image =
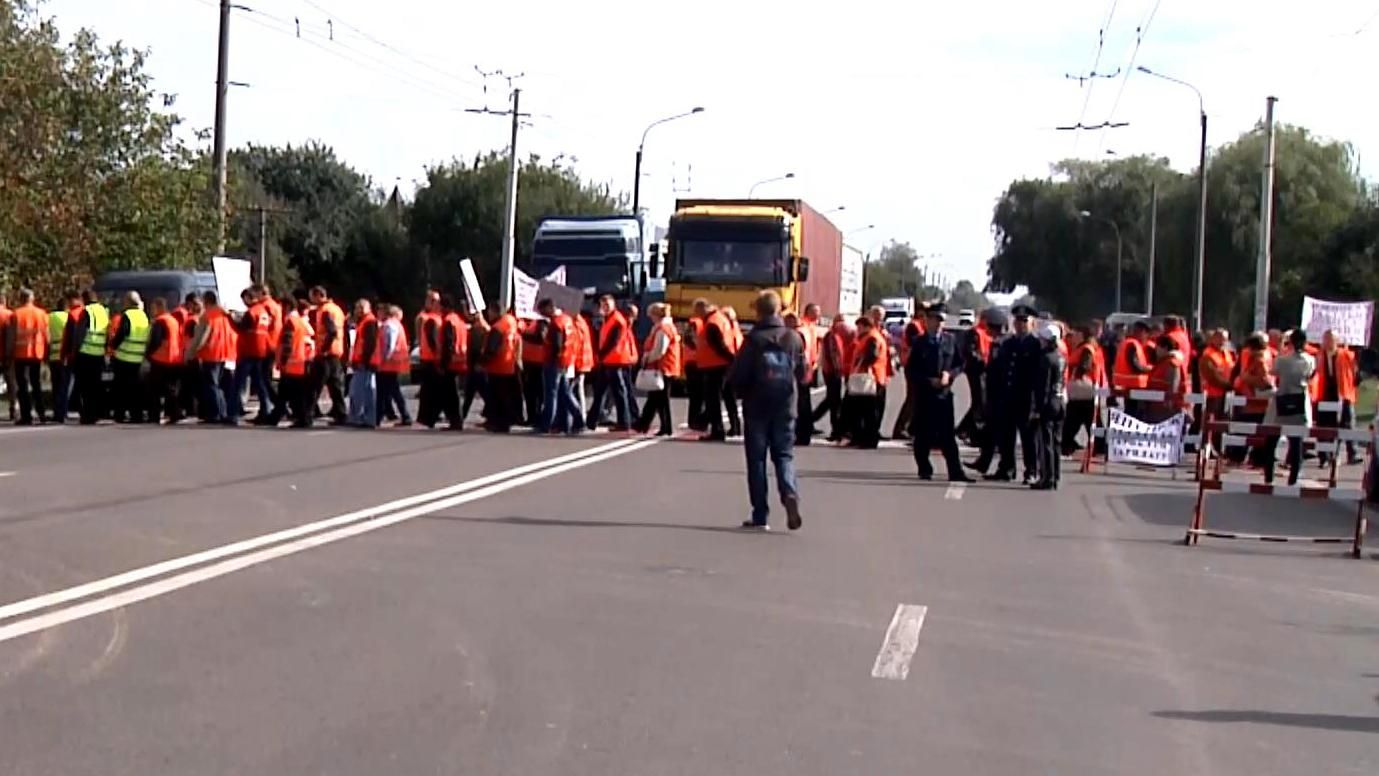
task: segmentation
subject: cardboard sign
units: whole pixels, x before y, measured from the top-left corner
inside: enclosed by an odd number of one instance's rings
[[[1176,466],[1181,458],[1183,445],[1184,415],[1179,415],[1157,424],[1148,424],[1133,417],[1116,408],[1110,408],[1107,435],[1109,462],[1151,465],[1156,466]]]
[[[1356,303],[1327,301],[1305,296],[1302,307],[1301,324],[1306,331],[1310,342],[1320,342],[1325,331],[1332,330],[1340,342],[1352,346],[1365,346],[1369,343],[1374,311],[1374,301]]]
[[[233,258],[222,256],[213,256],[212,261],[220,305],[226,311],[242,313],[248,311],[240,295],[253,284],[251,263],[247,260]]]
[[[486,310],[487,306],[471,259],[465,258],[459,262],[462,275],[462,280],[467,297],[476,312],[482,312]]]
[[[549,275],[542,279],[533,278],[518,268],[514,268],[514,305],[515,313],[519,319],[535,319],[540,317],[536,310],[536,306],[540,299],[549,297],[563,310],[578,312],[583,296],[578,290],[568,288],[564,285],[565,269],[562,265]],[[576,301],[572,307],[566,304],[572,300]]]

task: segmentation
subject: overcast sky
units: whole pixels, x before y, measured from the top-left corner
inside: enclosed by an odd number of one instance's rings
[[[1379,0],[1068,0],[931,3],[861,0],[826,5],[714,0],[685,4],[615,0],[581,3],[517,0],[481,4],[410,0],[245,0],[231,22],[231,79],[250,86],[231,90],[228,127],[230,145],[323,141],[384,189],[398,182],[409,193],[427,164],[507,145],[505,119],[464,113],[464,108],[505,108],[507,82],[475,70],[522,73],[522,111],[534,113],[518,152],[575,157],[580,174],[631,192],[635,147],[649,122],[702,105],[705,113],[653,129],[647,140],[642,202],[664,223],[676,195],[745,196],[754,182],[793,172],[795,179],[759,187],[757,196],[802,197],[821,210],[847,208],[831,216],[845,231],[876,225],[847,239],[866,252],[888,239],[907,241],[948,273],[982,283],[993,243],[989,222],[994,201],[1014,177],[1046,175],[1053,160],[1144,153],[1165,155],[1184,171],[1196,164],[1198,102],[1190,90],[1134,72],[1131,61],[1192,82],[1205,93],[1212,146],[1232,139],[1259,121],[1267,95],[1279,96],[1278,118],[1354,144],[1370,178],[1379,148],[1379,105],[1372,93],[1379,38]],[[49,0],[45,7],[66,33],[82,26],[149,51],[156,91],[177,95],[175,108],[194,129],[213,125],[218,10],[215,0]],[[1078,122],[1125,121],[1130,127],[1099,132],[1054,131]],[[1091,71],[1105,29],[1096,71],[1122,75],[1081,84],[1064,76]]]

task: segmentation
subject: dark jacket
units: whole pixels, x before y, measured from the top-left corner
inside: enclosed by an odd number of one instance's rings
[[[1044,351],[1035,363],[1035,371],[1030,404],[1030,415],[1037,415],[1043,420],[1051,420],[1061,416],[1065,408],[1066,396],[1064,384],[1066,361],[1057,348]]]
[[[792,418],[796,416],[797,392],[805,377],[806,367],[801,338],[795,330],[786,326],[781,317],[772,316],[758,321],[745,338],[742,348],[730,367],[728,380],[742,399],[744,414],[753,417],[775,417],[785,414]],[[778,401],[772,402],[758,395],[755,389],[759,376],[757,372],[760,367],[759,352],[768,345],[773,345],[786,353],[794,366],[794,376],[788,401],[782,407]]]
[[[989,369],[987,381],[988,398],[993,410],[1003,415],[1027,404],[1036,379],[1037,363],[1042,355],[1042,348],[1037,338],[1032,335],[1017,335],[1011,334],[1000,341]]]
[[[906,383],[916,395],[935,398],[947,398],[952,396],[952,386],[963,370],[963,358],[956,340],[952,334],[945,331],[934,334],[917,334],[907,329],[909,356],[905,370]],[[949,387],[940,389],[935,388],[928,382],[946,372],[950,377]]]

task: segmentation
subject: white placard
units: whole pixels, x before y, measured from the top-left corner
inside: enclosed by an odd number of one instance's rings
[[[1331,329],[1341,343],[1353,346],[1367,346],[1369,341],[1374,311],[1374,302],[1334,302],[1305,296],[1302,307],[1301,324],[1308,334],[1309,341],[1320,342],[1325,331]]]
[[[519,319],[534,319],[539,317],[535,309],[540,281],[531,277],[518,268],[514,268],[514,312]]]
[[[247,260],[221,256],[213,256],[212,261],[220,306],[227,311],[243,313],[247,310],[241,297],[244,290],[252,286],[252,264]]]
[[[1157,424],[1145,423],[1116,408],[1110,408],[1107,438],[1109,463],[1126,463],[1159,466],[1176,466],[1181,459],[1185,416],[1181,414]]]
[[[471,259],[465,258],[459,262],[462,275],[462,280],[467,297],[477,313],[483,313],[487,306]]]

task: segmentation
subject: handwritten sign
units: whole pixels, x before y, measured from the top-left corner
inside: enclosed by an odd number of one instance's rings
[[[1354,346],[1365,346],[1369,343],[1374,311],[1374,302],[1337,302],[1317,299],[1305,296],[1302,307],[1301,324],[1308,334],[1309,341],[1320,342],[1325,331],[1332,330],[1340,342]]]
[[[466,258],[459,262],[464,288],[470,303],[476,312],[483,312],[486,308],[486,303],[471,259]]]
[[[1110,408],[1107,438],[1109,451],[1108,460],[1112,463],[1126,463],[1156,466],[1176,466],[1181,459],[1183,443],[1184,415],[1179,415],[1157,424],[1148,424],[1133,417],[1116,408]]]

